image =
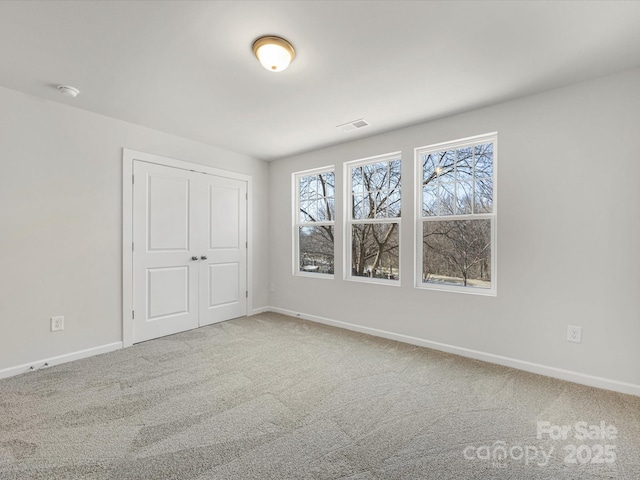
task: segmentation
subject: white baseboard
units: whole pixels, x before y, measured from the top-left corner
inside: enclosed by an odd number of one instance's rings
[[[261,307],[252,309],[250,315],[256,315],[262,313],[268,312],[274,310],[272,308],[267,306],[268,307]]]
[[[69,362],[121,349],[124,347],[122,341],[83,350],[44,359],[39,360],[29,363],[7,368],[0,370],[0,379],[9,377]]]
[[[406,335],[335,320],[319,316],[306,314],[276,307],[270,307],[261,310],[278,313],[336,327],[411,344],[487,362],[576,383],[589,386],[637,396],[640,396],[640,385],[633,384],[544,365],[502,356],[428,340]]]

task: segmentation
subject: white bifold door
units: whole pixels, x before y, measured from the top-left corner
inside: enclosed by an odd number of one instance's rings
[[[247,309],[246,287],[247,237],[246,225],[247,183],[242,181],[134,160],[133,227],[133,259],[134,343],[143,341],[246,315]]]

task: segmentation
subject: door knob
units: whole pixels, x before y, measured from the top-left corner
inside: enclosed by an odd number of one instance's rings
[[[191,260],[194,261],[198,260],[198,257],[197,256],[193,256],[192,255]]]
[[[206,257],[208,256],[204,255],[200,257],[202,261],[203,260],[205,260],[208,258]]]

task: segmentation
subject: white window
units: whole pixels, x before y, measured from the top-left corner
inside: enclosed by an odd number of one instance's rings
[[[401,208],[401,154],[397,152],[391,154],[345,163],[346,207],[345,278],[380,283],[399,284],[400,274],[399,270],[400,262],[399,239]]]
[[[496,295],[496,191],[495,178],[497,151],[497,134],[490,134],[447,143],[418,148],[416,150],[418,204],[417,209],[417,244],[416,287]]]
[[[294,215],[294,274],[302,275],[321,276],[327,278],[332,278],[334,271],[334,229],[335,207],[335,176],[333,167],[325,167],[320,169],[294,173],[293,178],[295,196]]]

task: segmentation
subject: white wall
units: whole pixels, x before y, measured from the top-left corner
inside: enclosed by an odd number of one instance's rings
[[[122,341],[122,147],[252,175],[254,182],[254,233],[253,304],[255,308],[268,305],[268,252],[267,229],[268,164],[249,157],[9,90],[0,87],[0,328],[0,371],[23,364]],[[65,330],[53,333],[49,332],[49,318],[55,315],[65,315]]]
[[[640,193],[640,68],[611,76],[337,146],[272,162],[270,173],[270,241],[271,247],[270,280],[277,290],[269,295],[272,307],[326,320],[344,322],[453,346],[455,351],[465,353],[464,349],[487,353],[499,362],[528,368],[527,362],[553,368],[532,370],[616,389],[615,382],[628,383],[617,389],[640,394]],[[498,131],[498,296],[490,297],[413,289],[413,181],[413,148],[494,131]],[[342,199],[337,199],[336,277],[333,281],[292,276],[291,172],[335,164],[338,187],[342,186],[342,165],[347,161],[400,150],[403,154],[403,222],[401,228],[402,288],[342,280]],[[583,326],[583,342],[577,345],[566,341],[567,324]],[[569,375],[552,369],[563,369],[578,375]],[[605,383],[591,377],[612,380]]]

